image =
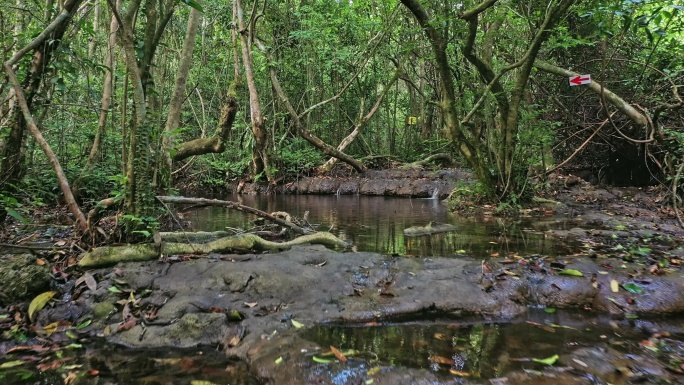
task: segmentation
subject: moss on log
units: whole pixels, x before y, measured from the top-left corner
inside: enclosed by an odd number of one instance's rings
[[[177,254],[203,254],[229,252],[237,250],[253,249],[261,251],[274,250],[283,250],[288,249],[295,245],[308,243],[313,244],[319,244],[329,247],[346,247],[348,243],[327,232],[317,232],[298,237],[289,241],[280,243],[265,240],[254,234],[243,234],[236,236],[226,237],[207,243],[162,243],[161,253],[170,255]],[[160,255],[154,244],[135,244],[123,246],[108,246],[96,248],[86,254],[79,262],[79,266],[89,268],[111,265],[121,262],[144,261],[155,259]]]

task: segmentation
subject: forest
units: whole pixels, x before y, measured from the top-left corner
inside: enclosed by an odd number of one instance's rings
[[[670,191],[669,203],[681,206],[684,133],[682,106],[684,5],[678,2],[631,0],[577,2],[573,0],[527,1],[333,0],[242,1],[192,0],[11,0],[0,11],[4,77],[0,87],[0,217],[27,222],[30,211],[56,203],[68,209],[68,216],[80,231],[88,230],[88,210],[106,207],[126,214],[132,232],[156,227],[160,208],[154,197],[194,188],[219,189],[239,179],[276,186],[300,175],[322,175],[336,168],[355,175],[382,165],[445,159],[473,171],[478,183],[470,191],[480,201],[518,203],[529,200],[539,185],[531,182],[559,170],[573,172],[592,182],[619,185],[662,185]],[[590,84],[572,84],[589,75]]]

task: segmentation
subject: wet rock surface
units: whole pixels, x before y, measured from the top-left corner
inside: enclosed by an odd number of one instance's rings
[[[482,261],[472,259],[391,257],[372,253],[339,253],[320,246],[297,246],[287,252],[235,257],[239,262],[202,258],[179,263],[153,262],[129,263],[110,269],[93,271],[99,282],[96,292],[86,291],[78,301],[87,309],[95,309],[109,303],[109,308],[119,309],[131,290],[137,294],[150,291],[137,306],[143,309],[154,309],[155,319],[147,321],[139,320],[132,328],[120,328],[124,321],[122,311],[96,317],[91,329],[100,332],[108,327],[107,341],[129,347],[190,347],[198,345],[221,346],[228,355],[245,359],[261,377],[278,384],[324,383],[320,378],[341,373],[324,365],[315,366],[303,352],[319,349],[313,342],[301,339],[292,319],[305,326],[335,322],[352,323],[376,323],[429,316],[474,321],[510,320],[525,313],[530,306],[543,306],[561,309],[585,309],[589,312],[614,314],[618,319],[630,314],[644,317],[681,313],[684,309],[684,296],[679,275],[657,276],[639,284],[645,291],[638,296],[625,290],[616,293],[611,290],[611,281],[615,280],[621,284],[635,282],[633,272],[640,270],[637,262],[606,273],[597,258],[580,257],[564,260],[565,266],[581,272],[583,276],[566,276],[540,262],[530,264],[499,259],[487,261],[484,275]],[[396,367],[384,367],[372,376],[376,383],[470,383],[466,382],[439,382],[430,371]],[[345,368],[351,382],[369,377],[367,363],[359,362],[357,368]],[[546,383],[547,379],[531,382],[529,373],[515,373],[506,380],[511,384]],[[44,311],[41,320],[46,323],[64,316]],[[587,353],[591,360],[614,366],[613,361]],[[558,382],[571,375],[560,372],[553,376]],[[598,379],[606,375],[602,372],[585,371]],[[290,364],[281,366],[275,363],[280,356]],[[123,293],[111,292],[114,286],[124,289]],[[649,365],[649,374],[659,366]],[[565,383],[589,383],[583,380]]]

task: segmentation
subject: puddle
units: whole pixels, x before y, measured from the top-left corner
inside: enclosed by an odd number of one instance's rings
[[[331,364],[325,369],[318,365],[317,371],[329,370],[328,377],[332,378],[364,375],[375,366],[386,367],[404,367],[428,370],[445,379],[463,376],[477,383],[488,383],[488,379],[501,378],[514,371],[541,371],[546,365],[531,360],[567,355],[582,347],[609,346],[623,354],[649,354],[653,353],[638,344],[651,336],[654,329],[671,328],[671,338],[682,342],[682,321],[675,327],[671,319],[666,326],[640,320],[618,321],[576,313],[548,314],[542,309],[531,309],[526,320],[509,323],[471,323],[439,321],[361,326],[327,325],[317,326],[307,331],[304,337],[324,347],[334,346],[343,351],[353,349],[349,366]]]
[[[13,353],[0,360],[0,365],[17,360],[25,361],[22,365],[0,370],[0,383],[4,385],[33,384],[64,384],[155,385],[178,385],[205,384],[228,385],[232,384],[249,385],[258,385],[262,383],[252,376],[246,363],[227,359],[223,353],[210,348],[186,349],[128,349],[118,346],[95,344],[86,347],[65,349],[39,356],[32,357],[30,353]],[[67,382],[66,378],[71,378],[71,382]]]

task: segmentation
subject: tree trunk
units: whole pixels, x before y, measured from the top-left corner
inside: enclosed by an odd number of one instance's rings
[[[62,10],[44,31],[27,46],[16,52],[11,59],[6,62],[12,67],[29,52],[33,50],[33,57],[28,67],[27,73],[21,84],[21,89],[14,89],[15,93],[22,92],[29,110],[40,87],[45,69],[49,66],[55,50],[59,47],[71,19],[83,0],[67,0]],[[3,147],[0,151],[0,169],[3,174],[0,178],[0,191],[5,190],[11,193],[21,180],[26,172],[23,149],[27,127],[27,122],[21,110],[16,108],[12,110],[13,116],[8,117],[11,126]]]
[[[330,101],[336,99],[337,96],[319,103],[309,108],[301,114],[297,114],[288,97],[285,93],[280,84],[275,67],[267,49],[258,39],[256,42],[259,48],[266,56],[269,66],[269,71],[273,87],[276,93],[284,104],[297,130],[298,134],[325,154],[337,158],[353,167],[359,173],[365,172],[366,168],[363,163],[344,153],[335,149],[335,148],[309,132],[302,121],[302,117],[306,116],[313,109]]]
[[[273,178],[269,169],[269,161],[267,145],[267,133],[265,128],[253,69],[252,50],[253,39],[255,38],[253,33],[258,15],[252,14],[248,24],[245,24],[244,18],[244,14],[241,0],[235,0],[237,23],[239,30],[242,52],[242,59],[244,67],[246,79],[249,91],[250,109],[250,115],[252,127],[252,132],[255,140],[255,144],[252,153],[252,172],[255,177],[262,173],[265,174],[269,183],[273,183]]]
[[[185,96],[187,79],[192,61],[196,37],[201,14],[197,9],[191,8],[183,48],[181,55],[172,98],[170,104],[165,130],[162,141],[162,147],[163,167],[161,175],[161,187],[166,188],[170,187],[172,180],[171,176],[172,168],[172,156],[170,152],[172,150],[174,137],[174,131],[178,128],[180,119],[182,103]]]
[[[344,151],[348,145],[352,143],[361,132],[366,123],[375,115],[392,85],[397,81],[402,71],[401,66],[398,66],[393,76],[386,85],[373,106],[367,114],[363,115],[364,110],[362,101],[361,105],[360,114],[358,122],[354,126],[353,131],[341,141],[336,150],[340,152]],[[319,167],[319,171],[324,172],[329,172],[334,166],[338,158],[333,157]]]
[[[111,106],[111,103],[114,75],[116,67],[115,50],[116,42],[116,32],[118,28],[118,22],[112,14],[110,24],[109,34],[107,42],[105,61],[106,70],[104,80],[102,100],[98,122],[98,127],[89,155],[87,162],[80,177],[83,177],[85,172],[91,169],[98,160],[102,142],[105,132],[108,113]],[[121,4],[122,0],[117,0],[116,7],[118,13],[121,8]]]

